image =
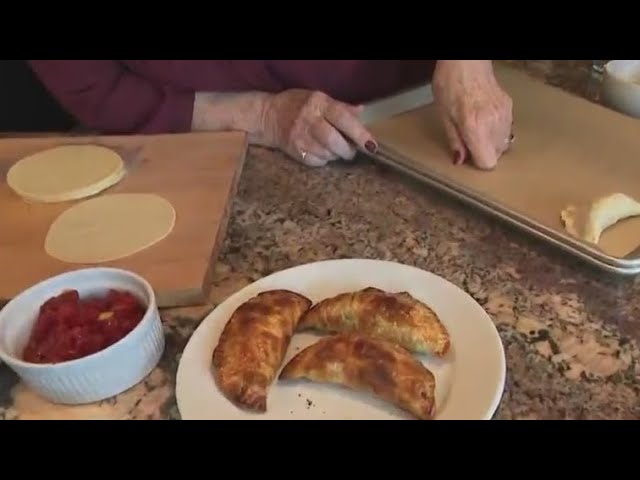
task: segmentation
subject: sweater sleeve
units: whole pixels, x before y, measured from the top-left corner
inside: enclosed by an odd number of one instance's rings
[[[85,126],[106,134],[124,134],[179,133],[189,131],[191,126],[195,92],[178,90],[156,85],[126,69],[122,64],[115,60],[28,60],[29,64],[49,91],[66,110]]]

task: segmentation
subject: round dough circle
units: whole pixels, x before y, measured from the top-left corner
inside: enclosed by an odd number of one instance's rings
[[[114,194],[103,196],[80,203],[63,212],[52,224],[45,240],[45,251],[51,256],[67,263],[96,263],[116,260],[136,253],[164,239],[172,230],[175,224],[176,213],[172,205],[165,199],[153,194]]]
[[[109,148],[93,145],[65,145],[41,151],[23,158],[13,165],[7,174],[7,184],[19,195],[29,201],[50,203],[67,201],[91,196],[116,184],[122,179],[125,173],[124,163],[119,154]]]

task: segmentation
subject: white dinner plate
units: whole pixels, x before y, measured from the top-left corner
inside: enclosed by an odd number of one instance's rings
[[[176,392],[178,408],[183,419],[253,419],[299,419],[410,419],[408,414],[368,394],[329,384],[316,384],[304,381],[290,382],[276,381],[272,384],[267,401],[267,412],[263,414],[249,413],[235,406],[225,398],[216,385],[211,368],[212,352],[225,325],[237,307],[260,292],[273,289],[288,289],[304,295],[314,302],[345,292],[358,290],[371,286],[390,292],[405,291],[431,307],[438,315],[450,333],[451,349],[444,359],[436,359],[425,356],[419,357],[436,377],[437,419],[491,419],[502,396],[506,372],[504,351],[500,337],[489,316],[470,296],[451,283],[431,273],[409,266],[391,262],[359,259],[325,261],[294,267],[263,278],[237,292],[217,307],[204,319],[191,338],[184,351],[177,371]],[[302,349],[317,341],[319,334],[299,333],[293,336],[283,365]]]

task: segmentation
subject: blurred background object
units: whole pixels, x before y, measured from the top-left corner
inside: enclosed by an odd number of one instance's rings
[[[608,60],[592,60],[592,70],[594,74],[598,75],[602,75],[604,73],[606,62],[607,64]]]
[[[640,60],[611,60],[606,63],[602,77],[601,84],[601,95],[603,104],[612,109],[625,115],[640,119]]]
[[[24,60],[0,60],[0,133],[13,132],[67,132],[75,126],[75,120],[63,110],[43,86]]]

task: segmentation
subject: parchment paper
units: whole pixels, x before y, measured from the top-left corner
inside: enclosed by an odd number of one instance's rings
[[[560,211],[570,204],[586,204],[603,195],[621,192],[640,200],[640,121],[612,111],[551,86],[509,67],[497,67],[498,79],[514,101],[514,132],[517,140],[511,149],[501,160],[497,169],[489,172],[481,171],[470,165],[454,166],[445,135],[434,107],[430,105],[384,120],[373,122],[369,127],[380,143],[403,156],[409,165],[423,172],[435,173],[546,226],[566,234],[560,219]],[[640,217],[621,222],[604,233],[599,246],[604,253],[621,259],[640,245]]]

